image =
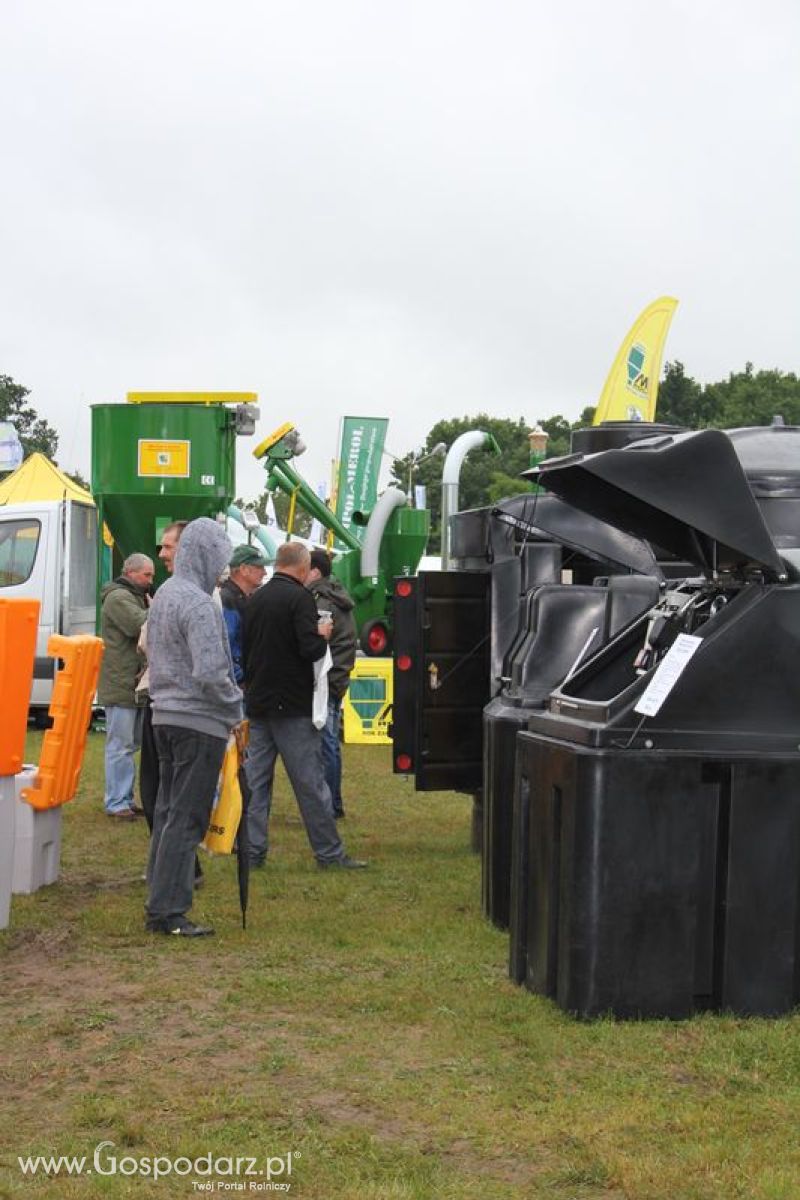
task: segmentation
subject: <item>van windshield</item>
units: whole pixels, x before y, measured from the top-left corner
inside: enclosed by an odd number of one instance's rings
[[[41,530],[41,522],[34,519],[4,520],[0,518],[0,588],[16,586],[25,582],[30,576],[35,562]]]

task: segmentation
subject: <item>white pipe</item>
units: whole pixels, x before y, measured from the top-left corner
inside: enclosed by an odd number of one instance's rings
[[[444,463],[442,481],[441,526],[441,548],[442,570],[450,570],[450,539],[449,518],[459,511],[459,482],[461,469],[465,458],[470,451],[481,448],[498,450],[493,436],[483,431],[469,431],[459,436],[451,446]]]
[[[386,526],[394,510],[405,505],[407,500],[406,493],[399,488],[388,487],[378,499],[366,526],[361,553],[361,578],[375,580],[379,572],[379,554],[380,546]]]
[[[259,525],[255,531],[255,535],[266,552],[269,561],[274,562],[277,551],[277,546],[274,540],[263,525]],[[235,505],[232,504],[228,506],[227,515],[239,524],[246,528],[243,519],[241,510]]]

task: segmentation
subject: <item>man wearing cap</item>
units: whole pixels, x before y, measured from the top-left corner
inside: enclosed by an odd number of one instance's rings
[[[229,577],[221,584],[219,592],[233,660],[236,683],[241,685],[244,673],[242,662],[242,615],[250,597],[262,584],[268,561],[257,548],[249,544],[236,547],[229,563]]]

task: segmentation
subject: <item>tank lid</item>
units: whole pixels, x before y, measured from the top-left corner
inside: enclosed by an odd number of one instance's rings
[[[528,475],[569,503],[625,531],[648,540],[697,565],[705,572],[756,565],[766,569],[774,578],[786,574],[729,435],[716,429],[643,439],[621,449],[550,460]]]
[[[257,404],[259,394],[250,392],[145,392],[128,392],[126,399],[129,404],[181,404],[208,405],[248,404],[253,405]]]
[[[800,427],[783,424],[783,418],[775,418],[771,426],[739,428],[726,431],[732,442],[737,456],[756,496],[770,496],[780,489],[782,496],[800,497]]]
[[[610,563],[635,573],[660,577],[662,573],[649,544],[643,538],[632,535],[585,511],[566,503],[556,495],[527,493],[501,501],[492,512],[502,520],[505,515],[518,523],[517,528],[527,532],[529,536],[552,538],[569,548],[580,552],[601,563]]]

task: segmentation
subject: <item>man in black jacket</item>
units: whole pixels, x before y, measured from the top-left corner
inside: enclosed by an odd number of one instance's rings
[[[281,544],[277,554],[273,578],[253,595],[243,613],[243,659],[247,716],[250,720],[250,738],[246,768],[251,794],[247,825],[252,865],[262,866],[268,850],[268,825],[275,763],[279,753],[290,779],[314,856],[321,868],[360,868],[367,865],[348,857],[338,836],[322,762],[322,734],[311,721],[315,679],[314,664],[324,657],[332,626],[319,621],[314,599],[305,586],[309,571],[309,552],[297,541]]]
[[[326,724],[322,732],[322,746],[325,775],[331,794],[334,815],[337,819],[345,817],[341,788],[342,770],[341,751],[339,739],[342,703],[356,659],[357,635],[353,614],[354,602],[338,579],[331,574],[331,558],[324,550],[316,549],[309,554],[311,567],[306,584],[314,596],[319,612],[326,610],[332,614],[333,627],[329,645],[333,663],[328,675],[328,714]]]

